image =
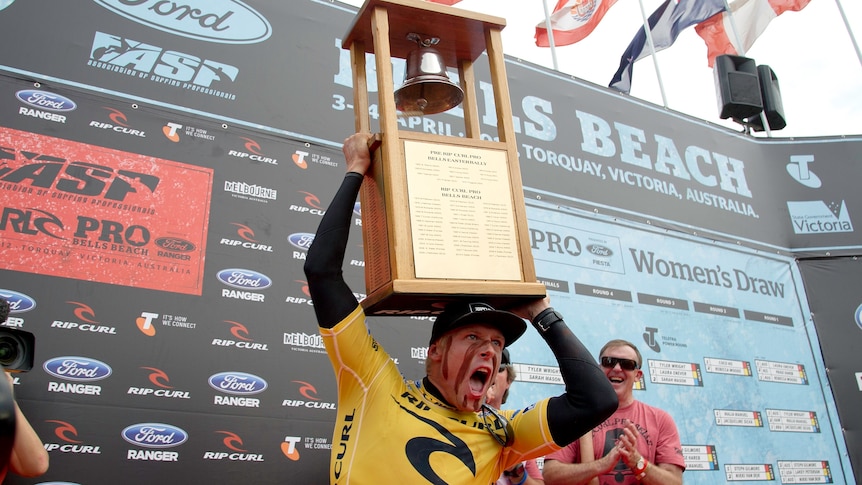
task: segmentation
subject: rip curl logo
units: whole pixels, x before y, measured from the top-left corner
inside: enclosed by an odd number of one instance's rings
[[[87,305],[83,303],[72,301],[65,302],[72,305],[76,308],[72,311],[76,318],[85,322],[97,325],[98,321],[93,320],[95,313],[93,309]]]
[[[82,443],[82,441],[75,439],[78,435],[76,428],[71,424],[67,422],[58,420],[46,420],[47,423],[53,423],[58,426],[54,429],[54,434],[60,439],[66,442],[75,444]]]
[[[440,452],[449,454],[463,463],[474,476],[476,475],[476,462],[468,445],[440,424],[420,416],[410,409],[400,406],[406,412],[437,430],[447,441],[443,441],[428,437],[418,437],[410,439],[405,446],[405,453],[415,470],[430,483],[446,483],[431,466],[430,459],[432,453]]]
[[[235,433],[227,431],[216,431],[216,433],[225,435],[223,440],[223,444],[229,449],[238,452],[244,452],[248,451],[240,447],[244,445],[242,438]]]

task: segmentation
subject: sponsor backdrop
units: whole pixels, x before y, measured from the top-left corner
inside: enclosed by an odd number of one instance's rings
[[[333,376],[319,337],[301,266],[322,214],[344,173],[340,141],[354,130],[349,55],[339,47],[356,10],[331,1],[216,0],[48,2],[0,1],[0,6],[0,154],[0,292],[14,307],[6,325],[34,332],[37,343],[34,369],[16,376],[16,396],[51,454],[51,470],[37,479],[8,478],[9,483],[281,483],[325,483],[336,408]],[[533,251],[539,275],[570,324],[595,352],[611,337],[637,342],[646,360],[637,398],[669,410],[679,425],[687,462],[686,483],[856,483],[861,472],[858,412],[862,363],[845,336],[859,331],[858,270],[844,271],[862,248],[852,217],[861,212],[862,137],[807,139],[754,139],[511,59],[507,63]],[[521,406],[561,390],[559,375],[545,347],[530,333],[511,350],[520,374],[508,405]],[[370,328],[410,379],[422,376],[430,323],[429,318],[375,318]],[[361,211],[357,204],[344,274],[359,298],[364,291]],[[464,129],[460,108],[433,117],[401,119],[403,129],[458,136]],[[476,65],[485,136],[495,137],[486,64]],[[810,308],[797,258],[819,258],[807,289],[814,295]],[[403,78],[404,61],[394,60],[394,79]],[[840,320],[858,324],[832,329]]]

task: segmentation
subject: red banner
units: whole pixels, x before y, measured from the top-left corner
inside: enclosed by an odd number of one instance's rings
[[[90,281],[197,295],[201,295],[213,173],[211,169],[0,127],[0,253],[5,269]]]

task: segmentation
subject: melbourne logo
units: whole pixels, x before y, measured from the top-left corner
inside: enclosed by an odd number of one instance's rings
[[[788,201],[787,204],[790,217],[792,222],[794,233],[799,234],[814,234],[833,233],[854,232],[854,228],[844,201],[837,202],[833,201],[828,204],[823,201]]]
[[[128,19],[155,29],[189,38],[217,43],[234,44],[246,44],[262,42],[271,36],[272,28],[266,18],[249,6],[239,0],[186,0],[182,2],[166,2],[162,0],[95,0],[98,4]]]
[[[168,448],[177,446],[187,441],[188,435],[185,431],[178,427],[172,425],[160,423],[142,423],[129,426],[122,431],[122,435],[123,439],[132,444],[143,447],[150,448]]]
[[[222,372],[211,376],[208,380],[209,385],[214,389],[228,394],[241,395],[250,395],[257,394],[264,391],[268,386],[267,382],[263,379],[255,375],[242,372]]]
[[[36,108],[59,112],[68,112],[76,109],[77,106],[75,102],[60,95],[44,91],[34,90],[24,90],[16,92],[16,97],[22,102]]]
[[[83,357],[66,356],[62,357],[57,357],[46,361],[43,365],[44,370],[52,376],[63,379],[74,381],[96,381],[104,379],[111,375],[112,371],[111,367],[105,363],[97,360]]]

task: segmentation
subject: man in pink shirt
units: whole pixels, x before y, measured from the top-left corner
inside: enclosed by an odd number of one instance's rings
[[[558,451],[546,456],[543,471],[544,479],[547,485],[575,485],[595,483],[602,485],[631,485],[640,483],[650,485],[682,485],[682,477],[685,467],[678,430],[672,418],[667,412],[636,400],[633,395],[634,384],[643,376],[641,354],[635,345],[626,340],[610,340],[600,351],[600,364],[616,392],[620,403],[616,412],[592,431],[593,456],[582,460],[579,439]],[[598,481],[591,482],[596,477]]]

